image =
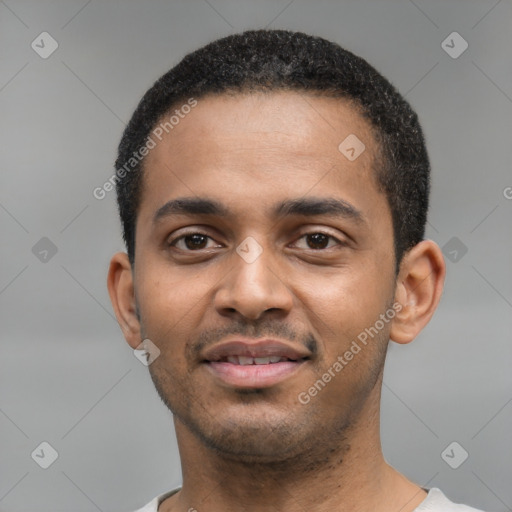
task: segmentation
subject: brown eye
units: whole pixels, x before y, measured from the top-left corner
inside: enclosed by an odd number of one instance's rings
[[[315,250],[319,251],[332,248],[336,246],[344,247],[346,243],[327,233],[319,232],[311,232],[303,235],[295,243],[298,248],[302,249],[311,250]]]
[[[214,246],[208,246],[209,241],[213,241],[210,237],[202,233],[188,233],[190,234],[185,234],[176,238],[170,242],[169,241],[169,246],[174,246],[181,250],[188,251],[195,251],[207,248],[210,248]]]
[[[202,249],[207,243],[207,241],[208,237],[204,235],[198,234],[194,234],[192,235],[188,235],[184,237],[184,242],[187,248],[190,249]]]
[[[314,233],[306,235],[306,238],[309,248],[314,249],[322,249],[326,248],[328,244],[331,237],[322,233]]]

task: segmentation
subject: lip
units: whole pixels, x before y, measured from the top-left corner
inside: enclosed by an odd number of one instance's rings
[[[221,343],[206,350],[203,355],[203,362],[208,370],[215,376],[230,386],[242,388],[263,388],[270,387],[290,377],[302,367],[311,357],[311,352],[302,346],[293,346],[288,343],[273,339],[255,340],[238,339]],[[255,358],[276,357],[286,358],[290,360],[266,364],[252,364],[240,365],[227,361],[228,357],[232,358],[238,356]]]
[[[276,356],[285,357],[292,360],[298,360],[311,357],[311,352],[304,347],[294,345],[274,339],[253,340],[241,339],[226,341],[213,346],[205,351],[202,355],[202,359],[209,362],[219,361],[230,356],[259,357],[265,357]]]

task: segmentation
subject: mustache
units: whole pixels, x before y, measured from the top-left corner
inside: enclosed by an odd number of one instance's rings
[[[312,333],[298,333],[288,325],[278,321],[271,321],[267,320],[256,324],[249,324],[245,322],[240,322],[232,324],[228,326],[203,330],[199,335],[196,340],[187,344],[187,359],[190,361],[197,361],[202,351],[206,348],[219,342],[227,336],[241,336],[251,338],[277,338],[283,340],[287,340],[296,344],[301,344],[309,350],[315,356],[318,351],[318,342]]]

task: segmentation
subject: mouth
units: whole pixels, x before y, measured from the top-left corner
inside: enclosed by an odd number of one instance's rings
[[[246,388],[268,388],[292,376],[310,359],[310,353],[303,348],[299,348],[274,340],[265,340],[258,342],[250,342],[238,340],[216,346],[206,353],[203,362],[212,375],[230,387]]]
[[[308,359],[306,358],[296,359],[292,359],[282,356],[253,357],[237,355],[228,356],[218,360],[214,361],[206,361],[212,363],[229,363],[235,365],[247,366],[248,365],[263,365],[274,364],[291,361],[296,362]]]

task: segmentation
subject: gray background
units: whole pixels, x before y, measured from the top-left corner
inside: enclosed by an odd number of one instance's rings
[[[395,84],[418,112],[425,131],[433,167],[433,186],[428,235],[443,247],[454,237],[444,252],[450,256],[445,292],[435,318],[412,345],[390,347],[383,392],[382,433],[385,456],[392,465],[423,486],[440,486],[451,499],[492,511],[511,510],[512,343],[512,240],[511,235],[512,197],[512,67],[512,5],[510,1],[383,0],[373,1],[281,1],[201,0],[193,1],[5,0],[0,2],[1,73],[0,84],[1,152],[0,216],[2,239],[0,250],[0,510],[10,511],[126,511],[141,506],[157,494],[182,483],[171,415],[158,399],[146,370],[129,349],[113,316],[105,284],[109,256],[122,247],[113,191],[101,202],[91,192],[111,176],[116,148],[123,128],[144,91],[187,52],[221,36],[251,28],[291,28],[330,38],[367,59]],[[60,457],[45,471],[30,456],[41,441],[50,442]],[[42,59],[30,46],[42,31],[48,31],[60,46],[48,59]],[[470,455],[458,469],[452,469],[440,455],[452,441],[457,441]],[[455,60],[440,45],[455,30],[469,43],[469,48]],[[41,246],[32,249],[43,236],[51,239],[58,252],[42,261]],[[455,461],[462,453],[458,447],[450,454]]]

